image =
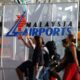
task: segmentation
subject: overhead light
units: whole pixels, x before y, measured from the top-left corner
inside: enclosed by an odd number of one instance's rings
[[[77,6],[79,5],[75,4],[75,8],[79,7]]]
[[[2,6],[2,3],[0,3],[0,6]]]
[[[35,11],[39,10],[40,6],[41,8],[41,3],[40,5],[38,5]]]
[[[60,0],[57,0],[57,2],[60,2]]]
[[[67,7],[66,6],[65,11],[71,10],[69,11],[73,11],[73,7],[71,6]]]
[[[71,0],[68,0],[68,2],[71,2]]]
[[[65,21],[67,17],[68,16],[64,15],[62,17],[62,21]]]
[[[0,23],[2,19],[2,16],[0,16]]]
[[[58,7],[58,10],[62,10],[62,7]]]
[[[10,30],[8,28],[4,27],[3,28],[3,35],[4,35]]]

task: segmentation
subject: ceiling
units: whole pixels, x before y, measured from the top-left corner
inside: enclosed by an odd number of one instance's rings
[[[24,0],[27,1],[27,2],[30,1],[30,2],[33,2],[33,3],[37,1],[37,2],[42,2],[43,3],[43,2],[76,2],[80,0]],[[18,0],[0,0],[0,2],[4,4],[4,3],[14,3],[14,1],[18,1]],[[20,0],[19,1],[20,1]],[[21,0],[22,1],[22,0]]]

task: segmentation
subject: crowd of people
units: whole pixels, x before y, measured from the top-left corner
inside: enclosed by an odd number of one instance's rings
[[[43,38],[39,36],[34,36],[34,38],[30,38],[30,36],[28,35],[26,36],[28,41],[28,42],[27,44],[21,35],[18,36],[18,39],[22,41],[26,47],[30,48],[30,50],[32,46],[32,50],[29,51],[32,51],[33,49],[32,57],[30,53],[31,59],[28,60],[24,62],[16,68],[16,70],[19,80],[24,80],[24,75],[26,78],[26,80],[80,80],[79,72],[79,68],[80,58],[79,60],[80,53],[80,49],[76,49],[75,42],[76,44],[76,42],[73,35],[71,34],[69,34],[66,38],[62,40],[62,44],[65,49],[64,53],[64,57],[61,59],[60,60],[60,55],[58,54],[56,50],[56,46],[54,41],[48,41],[45,45]],[[63,70],[64,70],[63,79],[61,79],[60,75],[58,73]]]

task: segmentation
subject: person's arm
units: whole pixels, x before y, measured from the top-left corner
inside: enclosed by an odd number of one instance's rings
[[[21,39],[25,46],[28,47],[30,46],[25,42],[25,40],[23,38]]]
[[[74,45],[71,45],[70,49],[74,58],[76,65],[79,66],[77,58],[77,55],[76,50]]]
[[[26,47],[30,47],[29,46],[22,37],[20,34],[18,37],[23,43]]]
[[[64,55],[64,57],[60,60],[60,64],[63,64],[64,63],[66,59],[66,55]]]
[[[35,49],[35,47],[33,41],[31,40],[29,35],[26,36],[28,40],[30,45]]]
[[[33,59],[32,59],[34,67],[34,77],[36,78],[38,72],[39,66],[39,55],[36,53],[38,52],[34,53],[33,54]]]

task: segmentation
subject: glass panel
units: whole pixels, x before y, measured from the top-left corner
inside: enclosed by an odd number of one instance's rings
[[[24,18],[25,18],[26,24],[23,28],[22,31],[24,31],[26,26],[27,26],[27,23],[31,22],[31,28],[32,28],[35,22],[39,25],[36,26],[40,27],[40,22],[42,22],[42,26],[45,27],[46,22],[49,22],[49,27],[50,28],[52,27],[52,23],[50,23],[51,22],[56,22],[54,21],[58,22],[56,21],[65,22],[63,21],[69,22],[71,21],[72,22],[71,31],[75,36],[76,39],[78,37],[76,35],[78,26],[77,24],[78,22],[78,4],[76,3],[59,3],[57,4],[35,4],[19,5],[5,5],[3,9],[3,28],[2,43],[2,47],[1,62],[1,66],[7,68],[13,68],[13,71],[13,72],[7,69],[6,71],[4,70],[5,75],[5,79],[7,80],[11,79],[10,80],[12,79],[7,76],[11,75],[16,76],[15,72],[15,70],[14,69],[19,65],[25,60],[28,60],[29,58],[30,52],[31,52],[33,51],[26,47],[24,45],[17,37],[9,36],[6,37],[5,35],[10,31],[13,26],[15,27],[14,25],[17,21],[18,17],[19,17],[24,13],[22,12],[26,11]],[[62,58],[64,54],[64,50],[62,46],[61,40],[66,37],[68,33],[66,32],[63,37],[60,33],[59,36],[46,36],[45,32],[44,34],[43,32],[41,36],[43,37],[43,38],[46,44],[47,41],[54,40],[56,44],[57,49],[57,53],[58,53],[61,55],[61,59]],[[59,27],[59,24],[55,24],[55,25],[52,29],[56,27],[56,28]],[[27,37],[23,36],[24,40],[27,42],[26,38]],[[60,28],[61,30],[63,26],[60,26]],[[13,34],[13,30],[12,32],[9,33],[12,34]],[[17,80],[17,78],[15,77],[16,79],[14,80]],[[69,27],[68,25],[67,27]],[[30,29],[29,27],[28,29]],[[31,37],[33,37],[32,35]],[[8,71],[8,75],[7,73]]]

